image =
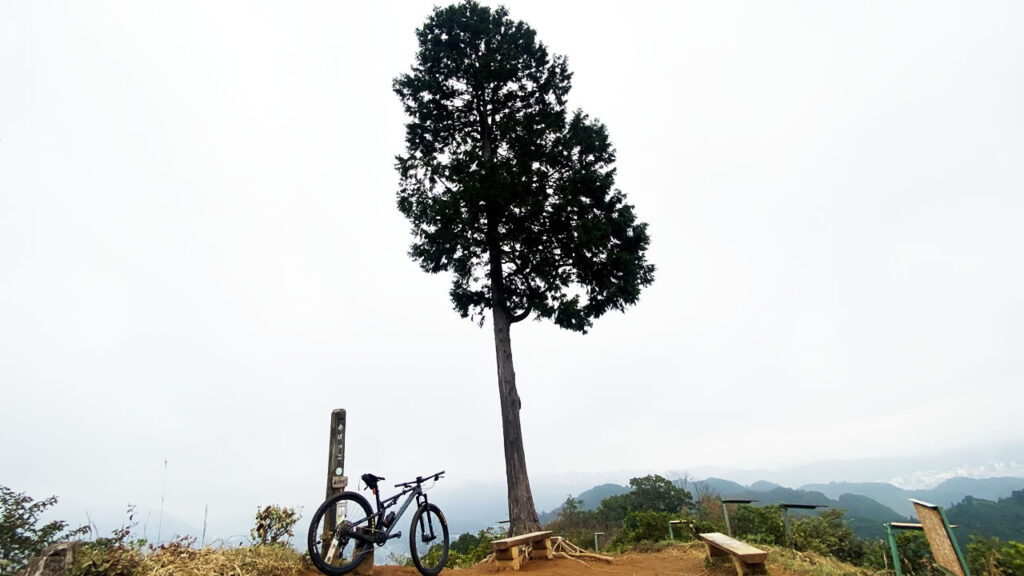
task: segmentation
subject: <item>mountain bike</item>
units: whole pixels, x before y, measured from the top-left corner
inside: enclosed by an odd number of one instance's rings
[[[386,478],[364,473],[361,478],[364,485],[372,491],[376,500],[376,513],[372,509],[366,499],[358,493],[346,491],[325,501],[314,514],[309,528],[307,545],[310,558],[319,571],[330,576],[339,576],[354,570],[372,550],[374,545],[380,547],[392,539],[401,538],[402,532],[393,532],[398,520],[415,499],[416,505],[410,528],[409,539],[411,558],[417,569],[425,576],[435,576],[440,573],[446,563],[449,551],[449,532],[446,520],[440,509],[428,501],[423,483],[431,480],[436,483],[446,473],[443,471],[396,485],[400,489],[399,493],[382,501],[377,484]],[[399,498],[408,495],[398,511],[385,512],[398,504]]]

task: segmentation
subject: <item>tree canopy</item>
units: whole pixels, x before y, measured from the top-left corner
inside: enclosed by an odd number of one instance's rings
[[[585,332],[605,312],[635,303],[642,287],[652,283],[654,268],[644,259],[649,240],[645,224],[639,222],[623,194],[614,188],[615,156],[605,126],[578,110],[569,115],[566,102],[572,79],[564,56],[551,56],[527,24],[509,19],[506,8],[493,9],[469,1],[435,10],[417,34],[420,46],[411,72],[397,77],[393,85],[410,119],[406,127],[406,154],[397,158],[401,180],[397,206],[412,224],[414,238],[410,254],[426,272],[453,272],[450,294],[455,308],[461,315],[482,318],[486,309],[493,307],[496,288],[513,322],[534,314],[569,330]]]

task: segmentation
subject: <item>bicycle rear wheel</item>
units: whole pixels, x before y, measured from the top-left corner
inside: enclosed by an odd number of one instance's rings
[[[413,562],[419,571],[425,576],[437,576],[442,570],[446,564],[449,552],[449,532],[445,517],[436,505],[427,503],[420,507],[413,516],[410,531],[410,550]]]
[[[362,542],[351,535],[358,531],[369,534],[373,528],[373,519],[371,507],[364,497],[354,492],[344,492],[323,503],[314,514],[310,524],[307,541],[307,549],[311,560],[318,570],[330,576],[341,576],[355,569],[372,549],[372,544]]]

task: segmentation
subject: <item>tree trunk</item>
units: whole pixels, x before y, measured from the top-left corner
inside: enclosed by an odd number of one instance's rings
[[[519,413],[521,404],[516,386],[510,338],[510,321],[503,294],[503,279],[501,275],[500,255],[492,250],[491,255],[492,316],[494,332],[505,457],[510,527],[510,535],[518,535],[540,530],[540,523],[536,512],[527,471]]]
[[[489,254],[489,276],[491,292],[491,304],[494,332],[506,471],[510,528],[510,535],[518,535],[541,530],[533,499],[527,471],[519,413],[521,404],[516,386],[510,339],[510,317],[505,300],[501,245],[498,239],[500,215],[493,204],[487,208],[487,238]],[[486,91],[480,90],[478,101],[479,126],[484,162],[488,165],[492,159],[492,136],[487,111]]]

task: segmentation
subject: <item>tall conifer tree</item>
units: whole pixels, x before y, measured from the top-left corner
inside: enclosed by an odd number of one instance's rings
[[[414,239],[409,254],[427,273],[452,272],[450,295],[457,313],[482,323],[489,310],[493,325],[507,476],[510,532],[517,535],[540,529],[525,462],[509,327],[531,315],[552,321],[562,328],[585,333],[598,316],[636,303],[642,288],[653,282],[654,267],[644,258],[649,241],[645,223],[638,222],[623,194],[614,188],[615,156],[605,126],[578,110],[570,114],[565,106],[572,79],[564,56],[551,56],[528,24],[510,19],[506,8],[491,9],[471,0],[436,9],[417,32],[419,47],[411,72],[397,76],[393,85],[410,119],[406,126],[406,154],[396,158],[401,183],[397,196],[398,209],[411,221]]]

